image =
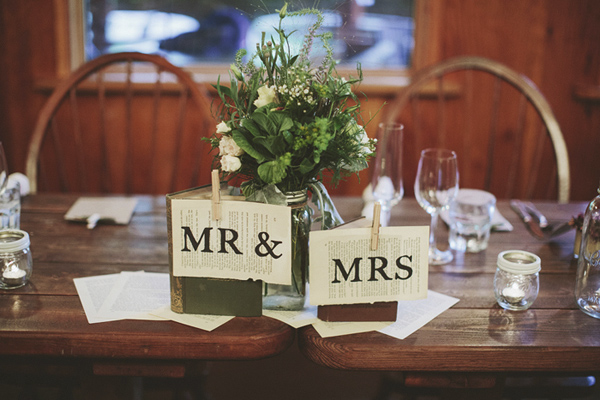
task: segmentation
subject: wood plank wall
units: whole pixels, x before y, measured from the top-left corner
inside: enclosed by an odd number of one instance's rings
[[[569,151],[572,179],[571,199],[588,200],[594,196],[600,180],[600,26],[600,2],[593,0],[443,0],[417,0],[415,68],[420,68],[456,55],[476,55],[494,59],[530,77],[546,96],[556,115],[563,132]],[[42,1],[36,0],[0,0],[0,139],[4,144],[12,171],[24,171],[27,145],[37,114],[48,94],[37,90],[40,81],[55,80],[64,74],[69,58],[64,45],[65,0]],[[394,88],[368,84],[361,87],[370,99],[362,105],[366,117],[376,112],[382,104],[394,95]],[[338,194],[357,195],[368,182],[368,174],[362,173],[360,183],[353,177],[332,192]],[[368,127],[369,134],[374,135],[379,115]]]

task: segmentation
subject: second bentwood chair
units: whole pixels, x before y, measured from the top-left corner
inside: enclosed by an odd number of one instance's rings
[[[211,102],[204,86],[198,85],[187,72],[173,65],[161,56],[129,52],[103,55],[83,65],[56,87],[40,112],[30,143],[25,172],[30,179],[31,191],[51,191],[83,193],[161,194],[209,183],[211,158],[208,154],[210,147],[201,139],[210,135],[216,125],[211,113]]]
[[[567,148],[560,128],[549,104],[533,82],[526,77],[497,62],[485,58],[465,56],[452,58],[417,72],[408,87],[404,88],[387,107],[384,120],[400,122],[405,125],[405,168],[416,164],[420,150],[429,147],[446,147],[456,151],[459,160],[460,186],[489,190],[499,198],[550,199],[563,203],[569,201],[570,189],[570,175]]]

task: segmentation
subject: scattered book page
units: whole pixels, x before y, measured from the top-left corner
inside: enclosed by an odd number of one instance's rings
[[[371,249],[371,228],[339,228],[328,230],[310,232],[310,251],[309,274],[311,281],[310,304],[318,305],[352,304],[421,299],[426,296],[428,284],[428,269],[429,226],[409,226],[405,227],[379,227],[378,247],[374,250]],[[355,222],[361,223],[362,219]]]
[[[307,305],[302,311],[284,311],[263,309],[263,315],[280,321],[296,329],[305,326],[318,322],[317,313],[317,306],[313,306]]]
[[[400,339],[404,339],[422,327],[437,316],[451,307],[459,301],[459,299],[429,290],[427,298],[425,299],[404,301],[398,302],[398,309],[396,322],[378,331],[382,333]]]
[[[151,312],[150,314],[182,324],[207,331],[211,331],[224,324],[234,318],[234,316],[211,315],[197,314],[181,314],[173,312],[170,308],[170,306],[166,306]]]
[[[93,228],[97,222],[101,222],[115,224],[128,224],[134,211],[137,202],[137,198],[127,197],[80,197],[71,207],[65,215],[66,220],[81,222],[94,222],[90,228]]]
[[[164,319],[150,314],[151,311],[170,304],[170,282],[168,273],[128,272],[122,272],[109,293],[98,313],[102,317],[129,319],[159,320]]]
[[[121,319],[118,317],[112,317],[108,316],[100,317],[99,312],[113,286],[118,280],[121,274],[107,274],[109,275],[96,276],[79,278],[75,278],[74,282],[87,319],[90,324],[111,321]]]
[[[176,277],[198,277],[245,280],[250,279],[276,284],[291,285],[291,275],[288,268],[291,263],[291,209],[287,206],[223,199],[220,203],[220,220],[213,219],[212,201],[193,197],[187,198],[171,198],[167,206],[170,210],[171,226],[169,239],[172,250],[172,274]]]
[[[378,331],[386,327],[392,323],[390,322],[326,322],[320,320],[312,325],[322,338],[339,336],[372,331]]]

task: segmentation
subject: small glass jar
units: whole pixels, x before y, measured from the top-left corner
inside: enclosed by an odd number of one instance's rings
[[[10,229],[0,230],[0,289],[13,289],[24,286],[28,281],[32,273],[32,256],[30,250],[30,241],[28,233],[22,230]]]
[[[499,305],[504,308],[510,310],[526,310],[533,304],[539,292],[539,272],[541,268],[541,259],[536,255],[529,252],[518,250],[509,250],[501,252],[498,256],[497,267],[494,280],[494,290],[496,299]]]

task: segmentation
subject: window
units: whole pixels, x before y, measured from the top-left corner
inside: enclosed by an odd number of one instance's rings
[[[252,54],[263,30],[271,33],[270,26],[278,22],[277,10],[284,4],[284,0],[227,0],[223,1],[203,0],[88,0],[85,4],[85,57],[86,61],[105,53],[127,51],[136,51],[148,53],[159,53],[176,65],[188,67],[200,64],[230,64],[239,48],[245,48]],[[314,6],[322,11],[325,17],[324,29],[333,32],[332,46],[341,65],[351,66],[360,61],[364,69],[386,69],[405,68],[409,66],[413,47],[413,0],[314,0]],[[299,44],[310,22],[309,18],[298,18],[285,19],[289,24],[286,31],[297,29]],[[290,10],[297,10],[312,5],[309,0],[288,1]]]

